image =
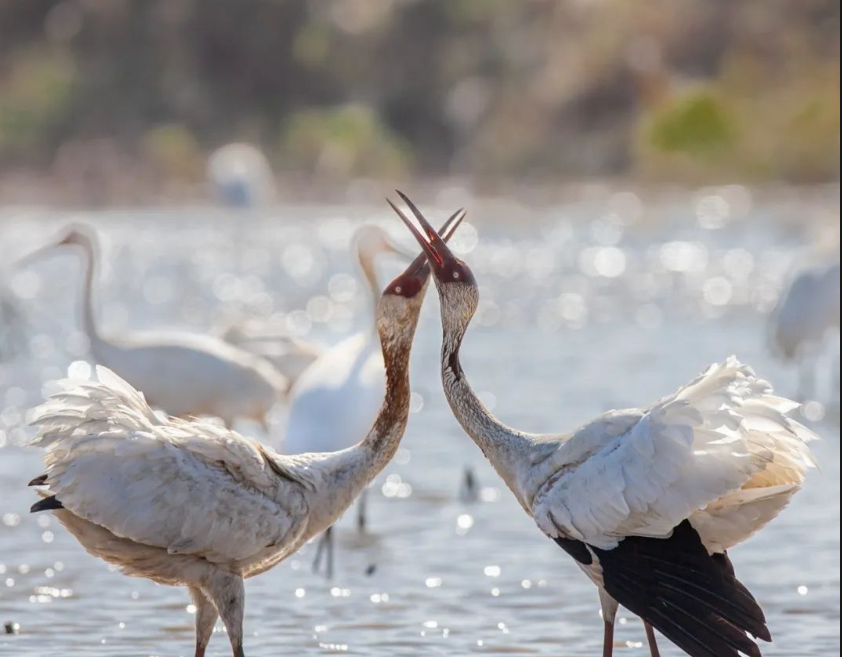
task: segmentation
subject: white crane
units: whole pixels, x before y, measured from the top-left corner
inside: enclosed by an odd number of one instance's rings
[[[291,455],[314,452],[338,452],[355,444],[371,427],[385,392],[385,369],[382,351],[379,347],[374,315],[368,328],[343,340],[327,350],[303,372],[292,387],[289,398],[289,412],[284,436],[283,453]],[[380,286],[377,279],[376,261],[379,256],[386,254],[406,255],[381,227],[366,224],[355,233],[353,251],[375,310]],[[359,501],[358,527],[363,531],[366,525],[367,496],[365,491]],[[316,569],[326,548],[333,555],[332,532],[328,532],[317,555]],[[328,575],[332,570],[332,559],[328,559]]]
[[[222,147],[212,153],[208,160],[207,170],[208,180],[217,199],[230,208],[243,209],[269,205],[276,200],[276,189],[274,177],[269,160],[256,146],[244,143],[233,143]]]
[[[803,398],[810,398],[815,392],[816,356],[824,346],[831,332],[840,328],[840,263],[838,256],[834,261],[817,263],[802,269],[793,277],[771,317],[770,324],[770,339],[773,351],[784,360],[801,364],[801,377],[800,392]]]
[[[228,426],[238,419],[252,420],[267,429],[267,415],[288,388],[288,382],[269,362],[216,338],[204,335],[184,333],[133,333],[107,339],[100,333],[95,319],[93,289],[98,258],[98,243],[96,234],[89,228],[77,226],[70,228],[59,242],[28,257],[27,262],[59,247],[76,247],[83,256],[85,275],[82,302],[83,324],[95,362],[112,370],[144,394],[151,405],[177,417],[213,416],[222,419]]]
[[[142,395],[107,370],[99,368],[99,382],[64,382],[62,391],[33,413],[30,421],[40,429],[33,444],[45,450],[46,473],[30,484],[47,487],[32,512],[52,511],[88,552],[118,567],[127,575],[147,578],[161,584],[188,587],[196,607],[196,657],[203,657],[219,615],[225,624],[236,657],[243,657],[244,579],[258,575],[291,556],[310,539],[330,528],[393,457],[405,432],[410,408],[409,361],[413,340],[429,278],[429,267],[421,256],[385,290],[378,305],[377,324],[387,369],[387,390],[378,417],[359,445],[335,454],[280,455],[260,443],[210,423],[161,417],[152,412]],[[444,231],[455,230],[457,222],[451,222]]]
[[[613,655],[614,622],[620,604],[645,620],[652,656],[659,655],[653,626],[692,657],[758,657],[762,654],[754,639],[771,640],[762,609],[735,576],[727,551],[755,534],[782,511],[802,485],[808,469],[816,465],[807,444],[818,437],[787,416],[799,405],[774,396],[771,387],[734,358],[709,370],[693,382],[649,408],[610,412],[572,433],[556,436],[531,435],[505,426],[484,407],[469,384],[460,362],[460,348],[479,301],[478,285],[468,265],[456,259],[415,206],[405,199],[426,231],[429,241],[402,215],[430,258],[440,296],[443,328],[442,379],[446,396],[461,426],[479,446],[538,528],[570,555],[599,589],[605,623],[605,657]]]

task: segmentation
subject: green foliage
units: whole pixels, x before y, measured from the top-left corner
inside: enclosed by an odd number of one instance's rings
[[[186,126],[175,124],[166,124],[152,127],[143,138],[143,150],[147,160],[157,171],[167,179],[185,182],[194,182],[200,180],[203,174],[203,170],[201,149],[197,141]]]
[[[334,177],[377,175],[396,176],[406,173],[411,161],[409,147],[389,129],[370,108],[359,105],[345,105],[329,109],[312,109],[295,113],[286,120],[282,133],[281,154],[288,167],[308,170]]]
[[[334,177],[396,174],[536,177],[644,175],[663,180],[724,176],[749,179],[832,180],[838,176],[839,130],[839,0],[644,1],[476,0],[146,0],[85,2],[64,0],[0,1],[0,169],[28,164],[48,168],[63,144],[105,141],[125,162],[149,164],[162,175],[186,180],[200,174],[199,160],[224,141],[257,142],[286,167]]]
[[[41,53],[26,54],[15,60],[8,80],[0,92],[0,156],[21,155],[47,147],[52,136],[52,132],[65,117],[70,106],[77,73],[73,65],[64,58]]]
[[[734,116],[727,109],[723,101],[713,91],[703,90],[683,95],[670,101],[654,118],[649,137],[652,147],[667,153],[682,154],[695,158],[709,158],[722,155],[735,146],[739,132]]]

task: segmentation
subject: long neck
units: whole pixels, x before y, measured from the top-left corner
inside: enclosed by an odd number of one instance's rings
[[[410,387],[409,364],[411,345],[411,339],[394,342],[383,341],[383,351],[386,373],[386,393],[383,404],[373,427],[359,447],[366,453],[366,468],[369,481],[378,475],[395,456],[407,426],[409,416],[411,391]]]
[[[480,400],[467,380],[460,361],[460,352],[464,336],[464,330],[453,333],[446,330],[442,350],[442,380],[445,393],[454,415],[464,430],[473,440],[510,487],[515,486],[517,462],[527,453],[533,437],[507,426],[492,414]]]
[[[102,341],[97,327],[94,310],[93,293],[93,287],[96,274],[96,251],[93,244],[85,244],[82,248],[83,256],[84,278],[81,300],[82,306],[82,316],[83,328],[89,339],[94,350]]]
[[[380,286],[377,278],[374,255],[362,247],[358,247],[357,252],[358,263],[361,271],[367,288],[369,300],[369,310],[376,319],[377,306],[380,296]],[[376,333],[376,329],[372,332]]]

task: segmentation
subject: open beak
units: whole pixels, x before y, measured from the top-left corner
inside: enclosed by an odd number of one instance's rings
[[[391,206],[413,234],[424,250],[424,254],[436,272],[442,271],[459,262],[446,244],[452,233],[446,235],[446,239],[432,227],[414,203],[402,192],[398,191],[398,193],[413,213],[426,233],[426,238],[416,227],[413,223],[399,208],[389,201]]]
[[[417,257],[402,275],[397,278],[387,290],[406,296],[413,296],[422,290],[426,284],[431,272],[428,255],[426,249],[424,253]],[[448,241],[453,235],[468,214],[466,210],[460,209],[447,220],[439,233],[444,236],[442,241]],[[391,201],[388,201],[391,206],[404,220],[408,221]]]

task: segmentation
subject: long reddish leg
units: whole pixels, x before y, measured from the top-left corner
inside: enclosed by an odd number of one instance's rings
[[[603,657],[613,657],[614,653],[614,646],[615,628],[614,624],[606,621],[605,623],[604,646]]]
[[[654,628],[647,622],[644,621],[644,624],[648,641],[649,643],[651,653],[651,657],[661,657],[660,652],[658,646]]]

